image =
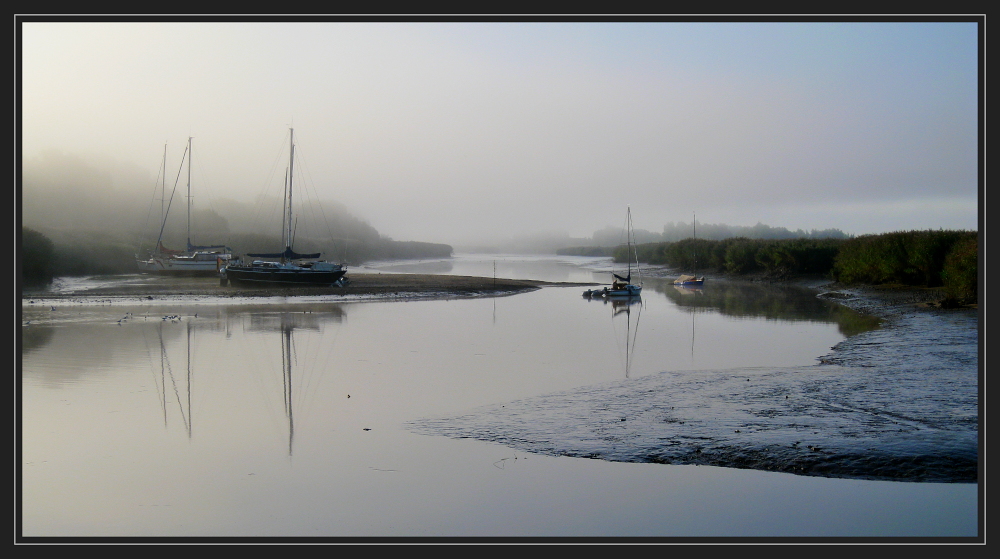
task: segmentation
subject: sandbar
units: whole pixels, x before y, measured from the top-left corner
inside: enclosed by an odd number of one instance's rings
[[[218,277],[186,277],[151,275],[121,276],[119,282],[112,278],[100,285],[64,291],[50,289],[42,290],[24,290],[23,296],[51,299],[85,297],[141,297],[150,298],[185,296],[233,298],[237,297],[314,296],[395,296],[399,297],[418,296],[462,297],[506,295],[536,290],[544,286],[573,286],[585,284],[547,282],[543,281],[449,275],[391,273],[352,273],[348,276],[350,281],[346,286],[286,287],[270,285],[256,286],[221,286]]]

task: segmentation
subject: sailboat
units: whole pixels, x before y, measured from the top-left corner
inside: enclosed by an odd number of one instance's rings
[[[627,236],[627,252],[626,257],[628,269],[626,276],[621,276],[612,272],[613,280],[611,287],[584,294],[591,297],[597,296],[614,297],[639,297],[642,288],[641,275],[638,261],[631,215],[629,207],[627,214],[626,226]],[[638,283],[632,283],[631,275],[633,262],[640,279]]]
[[[282,233],[285,247],[282,252],[272,253],[248,253],[249,257],[271,260],[253,260],[249,263],[234,261],[222,268],[221,286],[230,282],[235,285],[321,286],[338,284],[346,274],[346,268],[342,265],[319,260],[321,253],[299,254],[292,249],[293,237],[292,187],[293,183],[294,143],[293,130],[290,129],[290,144],[285,203],[284,229]]]
[[[695,244],[694,261],[694,275],[680,275],[673,283],[672,285],[696,288],[702,286],[704,282],[704,276],[698,277],[697,274],[697,257],[696,246]],[[693,232],[693,239],[696,243],[696,219],[693,214],[693,220],[692,224]]]
[[[164,213],[156,246],[151,252],[148,259],[136,260],[140,272],[183,275],[218,275],[222,267],[232,259],[232,250],[223,245],[194,246],[191,242],[191,139],[190,136],[181,165],[187,160],[187,245],[186,250],[165,248],[162,241],[169,210],[169,205]],[[165,170],[166,148],[164,152],[164,172]],[[165,171],[164,173],[164,190],[165,190]]]

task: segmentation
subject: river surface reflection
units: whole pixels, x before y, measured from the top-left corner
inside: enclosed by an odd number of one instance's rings
[[[22,301],[22,510],[23,536],[284,537],[482,536],[711,537],[976,536],[976,484],[902,483],[820,478],[729,468],[624,463],[526,453],[500,444],[419,434],[404,427],[409,421],[462,414],[473,408],[674,371],[811,365],[847,336],[874,327],[872,323],[805,290],[708,282],[701,292],[680,292],[663,279],[646,278],[642,301],[631,305],[586,300],[578,287],[552,287],[508,297],[422,301],[135,301]],[[607,282],[609,262],[594,258],[468,257],[425,263],[375,263],[366,270],[447,273],[582,282]]]

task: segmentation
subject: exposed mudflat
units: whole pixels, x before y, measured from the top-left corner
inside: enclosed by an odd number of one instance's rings
[[[301,296],[305,297],[328,296],[356,297],[371,296],[404,298],[495,295],[510,294],[533,290],[549,284],[545,282],[496,278],[423,274],[385,274],[371,273],[361,274],[351,272],[348,277],[350,281],[347,286],[300,287],[279,287],[271,286],[251,287],[221,286],[218,277],[185,277],[150,275],[109,276],[97,282],[67,284],[67,279],[57,278],[57,284],[45,290],[25,291],[24,296],[46,299],[61,299],[87,297],[139,297],[152,300],[168,297],[220,298]]]
[[[409,428],[421,433],[497,442],[526,452],[617,461],[704,465],[767,470],[826,477],[929,482],[974,482],[978,480],[979,370],[979,317],[976,309],[944,310],[926,306],[935,294],[911,290],[843,289],[818,295],[884,319],[882,328],[858,334],[837,345],[818,365],[778,369],[743,369],[719,371],[674,371],[480,408],[458,417],[430,418],[411,423]]]

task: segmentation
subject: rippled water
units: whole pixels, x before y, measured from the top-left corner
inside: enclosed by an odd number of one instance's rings
[[[438,536],[527,537],[976,536],[977,484],[882,481],[779,473],[746,463],[696,466],[667,453],[673,437],[690,435],[692,426],[715,437],[716,454],[782,417],[785,399],[812,407],[802,417],[831,423],[837,432],[798,437],[799,446],[828,450],[851,441],[850,421],[863,416],[882,426],[893,420],[916,433],[934,420],[945,444],[966,446],[975,408],[975,358],[952,368],[951,385],[908,376],[917,398],[939,392],[962,401],[946,418],[866,407],[857,377],[828,372],[882,368],[873,358],[898,363],[906,344],[868,355],[847,345],[867,346],[894,332],[806,290],[711,282],[700,292],[679,291],[665,281],[647,277],[641,304],[620,305],[583,299],[580,288],[552,287],[510,297],[406,302],[264,300],[260,301],[22,301],[22,515],[24,536],[228,536],[323,537]],[[373,270],[447,273],[582,282],[607,280],[607,260],[466,256],[447,261],[373,264]],[[956,337],[923,344],[934,359],[953,364],[957,346],[968,343],[967,323],[959,322]],[[758,423],[722,438],[719,419],[742,418]],[[754,439],[760,448],[794,443],[772,428],[773,437]],[[636,448],[660,449],[662,460],[636,460]],[[879,446],[888,429],[863,443]],[[879,405],[905,407],[895,396]]]

